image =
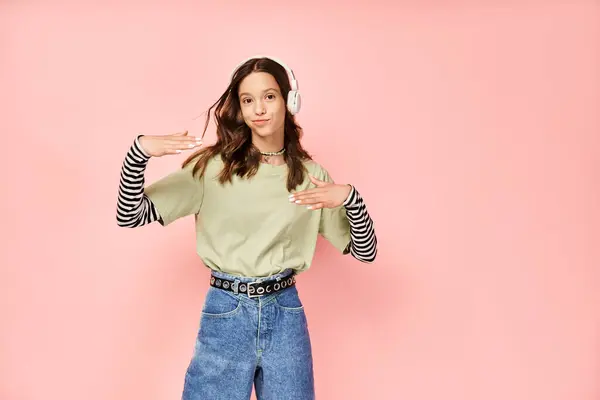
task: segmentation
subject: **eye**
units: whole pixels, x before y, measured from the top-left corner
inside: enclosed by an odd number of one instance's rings
[[[242,103],[245,104],[250,104],[248,103],[252,100],[249,98],[244,98],[243,100],[242,98]]]
[[[274,100],[276,96],[275,95],[275,94],[270,93],[272,94],[267,94],[267,99],[272,100]]]

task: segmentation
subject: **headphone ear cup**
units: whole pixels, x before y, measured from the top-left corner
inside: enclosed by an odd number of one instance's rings
[[[297,114],[300,110],[301,102],[301,98],[299,92],[295,90],[293,90],[288,93],[287,109],[288,107],[289,112],[293,115]]]

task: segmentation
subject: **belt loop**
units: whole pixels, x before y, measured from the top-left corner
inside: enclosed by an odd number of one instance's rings
[[[240,281],[237,279],[235,279],[231,286],[231,288],[236,295],[238,294],[239,285]]]

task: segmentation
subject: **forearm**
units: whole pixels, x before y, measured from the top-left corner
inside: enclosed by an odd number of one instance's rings
[[[344,204],[346,214],[350,224],[350,232],[351,240],[349,252],[355,258],[363,262],[370,263],[375,260],[377,253],[377,240],[372,219],[371,219],[364,202],[358,191],[352,186],[350,193]]]
[[[145,153],[139,143],[137,137],[128,152],[122,165],[118,193],[116,218],[118,226],[133,228],[145,225],[160,219],[157,211],[151,201],[144,193],[144,175],[150,156]]]

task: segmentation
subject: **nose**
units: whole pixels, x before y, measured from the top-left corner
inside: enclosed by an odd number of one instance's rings
[[[263,102],[261,101],[256,101],[255,104],[255,112],[257,115],[261,115],[265,113],[266,109],[266,108]]]

